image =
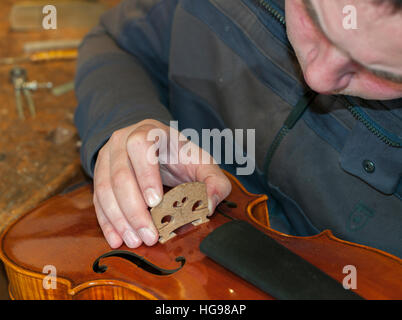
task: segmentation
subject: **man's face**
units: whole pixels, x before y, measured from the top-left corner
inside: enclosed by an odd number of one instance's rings
[[[316,92],[326,94],[342,94],[356,96],[367,99],[379,100],[396,99],[402,97],[402,12],[393,12],[388,5],[379,5],[367,0],[286,0],[286,16],[288,37],[296,53],[307,83]],[[344,7],[351,4],[356,8],[357,29],[350,29],[344,28],[344,19],[350,15],[343,12]]]

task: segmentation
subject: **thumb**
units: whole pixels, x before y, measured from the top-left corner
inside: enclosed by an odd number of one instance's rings
[[[223,172],[218,166],[214,164],[208,165],[202,165],[198,167],[196,179],[197,181],[204,182],[206,185],[208,201],[209,216],[213,214],[217,205],[229,195],[231,191],[232,187],[230,181]]]

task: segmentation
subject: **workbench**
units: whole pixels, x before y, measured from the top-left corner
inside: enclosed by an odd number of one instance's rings
[[[20,119],[17,112],[15,99],[14,88],[9,79],[9,73],[14,65],[0,65],[0,208],[0,232],[13,221],[48,198],[62,190],[67,186],[86,178],[81,168],[79,156],[79,148],[80,142],[73,121],[74,112],[77,105],[75,94],[71,91],[60,96],[55,96],[49,90],[43,89],[31,94],[35,103],[36,115],[33,119],[25,106],[25,119]],[[90,30],[86,28],[77,28],[20,32],[10,31],[9,16],[12,5],[19,1],[13,0],[2,0],[0,4],[0,58],[22,56],[24,43],[28,42],[55,39],[81,39]],[[40,82],[52,82],[55,87],[74,80],[76,60],[33,63],[34,62],[23,62],[18,64],[27,70],[28,80],[36,80]],[[7,298],[4,293],[4,277],[0,270],[0,299]],[[117,4],[119,0],[101,0],[109,7]]]

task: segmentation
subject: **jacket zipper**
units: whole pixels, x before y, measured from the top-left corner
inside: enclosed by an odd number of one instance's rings
[[[270,168],[271,161],[275,153],[282,141],[285,137],[296,124],[317,94],[313,91],[309,91],[301,97],[296,105],[292,110],[286,119],[281,129],[277,134],[269,148],[267,153],[265,157],[264,166],[264,172],[266,176],[268,176],[269,166]]]
[[[389,137],[383,133],[366,118],[365,115],[360,112],[355,106],[349,105],[348,104],[348,109],[356,120],[360,121],[368,130],[378,137],[382,141],[388,145],[392,147],[402,147],[402,144],[393,140]]]
[[[393,147],[402,147],[402,143],[397,142],[391,139],[391,138],[384,134],[377,128],[363,115],[361,113],[355,106],[349,105],[348,108],[354,118],[364,124],[368,130],[381,139],[385,143]],[[254,0],[258,5],[282,24],[286,26],[286,20],[284,16],[280,12],[274,8],[265,0]],[[273,144],[276,147],[270,152],[274,152],[276,150],[280,143],[289,131],[287,128],[281,128],[284,129],[280,131],[276,137]],[[270,158],[274,155],[272,154],[269,158]]]
[[[310,90],[307,94],[302,97],[286,119],[285,122],[280,130],[277,134],[269,148],[269,149],[265,157],[264,166],[264,172],[267,177],[268,175],[268,171],[273,157],[275,153],[282,141],[299,119],[307,108],[309,104],[314,98],[316,94]],[[274,18],[286,28],[286,19],[281,13],[265,0],[253,0],[254,3]]]
[[[358,111],[355,106],[349,105],[348,109],[351,113],[355,119],[361,122],[365,125],[367,129],[381,139],[385,143],[393,147],[401,147],[402,145],[401,143],[394,141],[383,133],[366,119],[367,118]],[[268,151],[266,155],[265,161],[264,172],[267,176],[271,161],[277,149],[286,135],[287,135],[295,123],[293,123],[290,127],[286,120],[285,123],[277,134]],[[254,3],[274,18],[281,24],[286,27],[286,19],[281,13],[265,0],[253,0]],[[300,108],[301,115],[308,106],[308,104]],[[291,118],[291,114],[287,120]],[[310,102],[312,101],[307,98]]]
[[[267,1],[263,0],[253,0],[257,5],[272,16],[283,25],[286,26],[286,20],[284,16],[270,4]]]

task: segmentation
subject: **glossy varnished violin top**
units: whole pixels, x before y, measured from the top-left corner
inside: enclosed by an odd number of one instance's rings
[[[174,232],[178,235],[164,243],[149,247],[144,245],[136,249],[131,249],[123,245],[119,250],[131,252],[131,262],[119,255],[100,257],[112,251],[105,240],[97,222],[92,200],[92,187],[88,185],[67,194],[53,197],[12,224],[1,236],[0,257],[5,265],[10,283],[9,294],[16,299],[270,299],[275,298],[235,275],[200,252],[199,247],[203,239],[218,227],[234,219],[246,220],[272,238],[341,283],[345,276],[342,269],[348,265],[354,265],[358,271],[358,284],[356,293],[367,299],[402,299],[402,266],[401,259],[379,250],[336,239],[329,230],[312,237],[297,237],[285,235],[270,228],[265,195],[253,195],[247,192],[233,176],[227,174],[232,183],[232,192],[223,204],[219,205],[209,222],[197,226],[187,225]],[[57,288],[45,287],[42,279],[49,280],[45,270],[55,270]],[[104,269],[93,270],[101,265]],[[259,246],[257,242],[249,246]]]

